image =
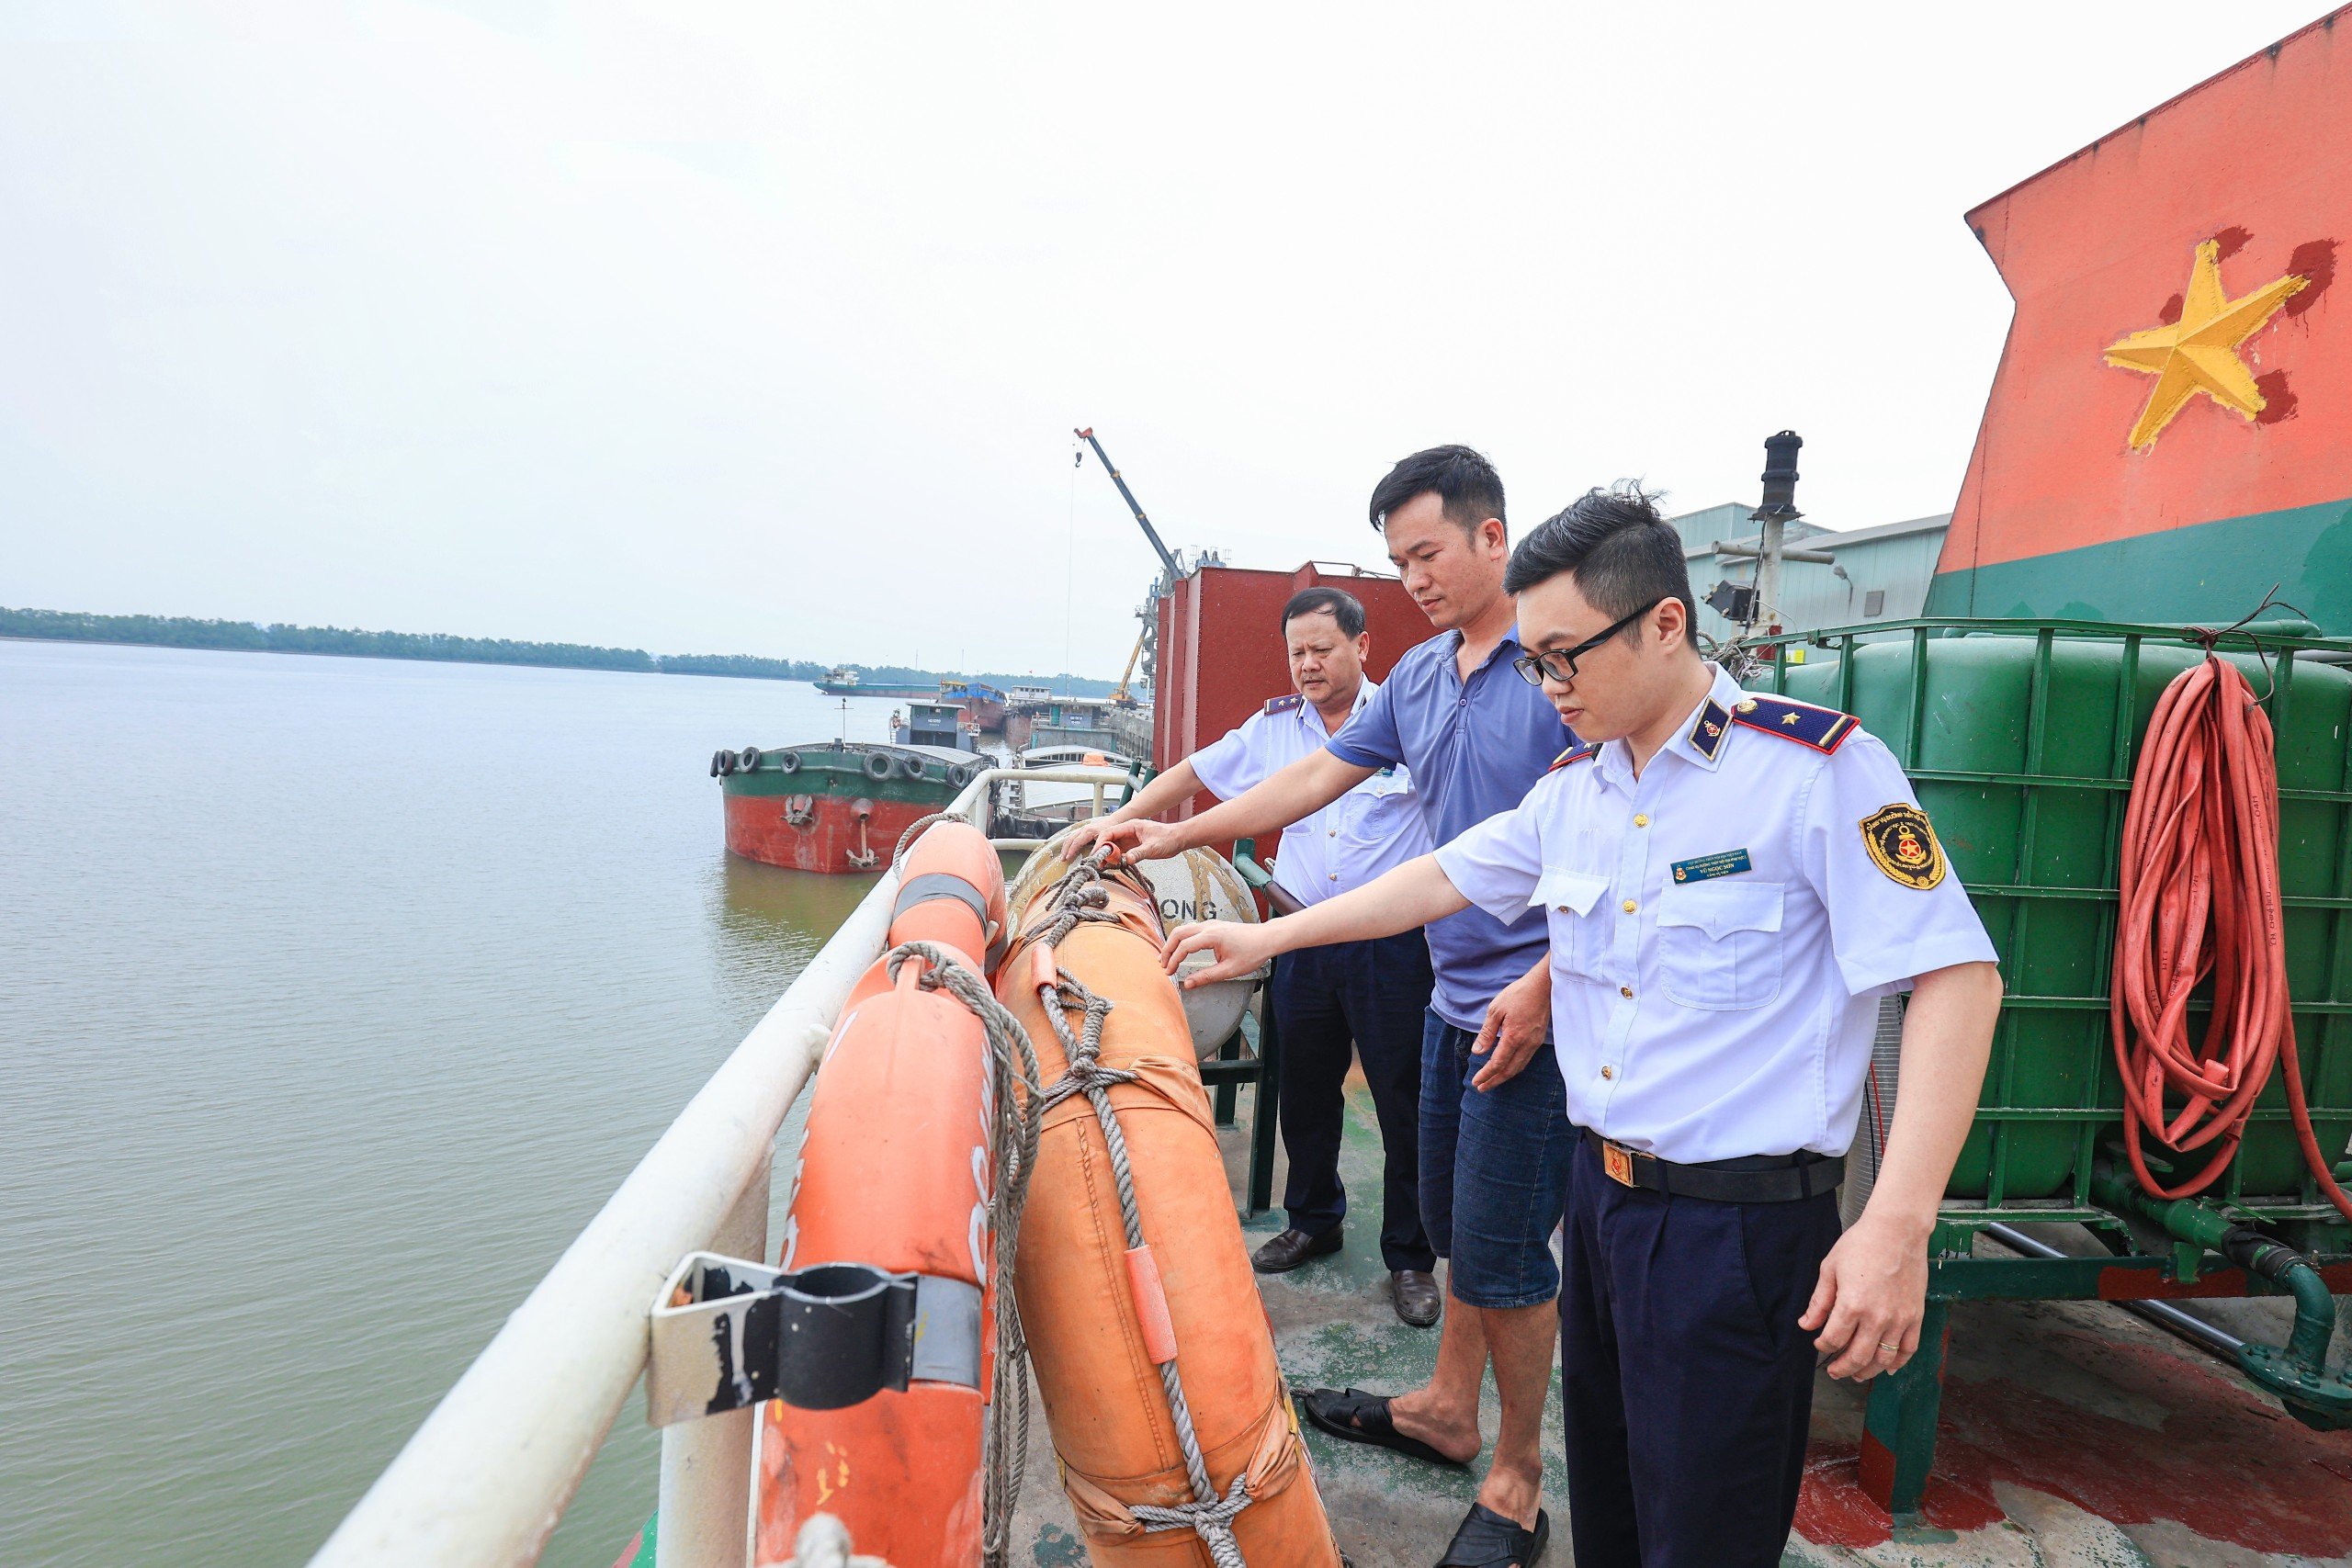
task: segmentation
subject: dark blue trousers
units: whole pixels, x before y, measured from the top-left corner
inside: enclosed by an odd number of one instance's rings
[[[1432,1270],[1435,1258],[1422,1223],[1418,1193],[1419,1123],[1422,1021],[1433,982],[1425,940],[1418,930],[1390,937],[1303,949],[1278,959],[1271,993],[1282,1042],[1280,1125],[1289,1162],[1284,1201],[1291,1227],[1319,1236],[1342,1223],[1347,1199],[1338,1168],[1343,1122],[1343,1085],[1352,1055],[1360,1055],[1384,1144],[1383,1257],[1389,1269]]]
[[[1665,1195],[1619,1185],[1604,1174],[1594,1138],[1585,1137],[1576,1154],[1565,1230],[1561,1364],[1571,1533],[1577,1568],[1778,1568],[1790,1535],[1802,1476],[1815,1362],[1812,1337],[1796,1325],[1840,1228],[1834,1192],[1786,1203],[1727,1203]]]

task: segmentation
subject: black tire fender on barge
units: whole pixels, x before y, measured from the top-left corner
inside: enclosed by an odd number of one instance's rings
[[[780,773],[789,775],[797,773],[801,766],[801,759],[797,752],[788,750],[778,752],[775,759],[775,766]]]
[[[758,769],[763,760],[763,751],[757,746],[745,746],[738,755],[738,761],[741,771],[753,772]]]
[[[888,780],[893,773],[893,764],[890,756],[881,752],[870,752],[864,758],[863,770],[869,778],[878,782]]]

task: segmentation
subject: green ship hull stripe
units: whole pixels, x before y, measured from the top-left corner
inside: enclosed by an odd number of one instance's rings
[[[2053,618],[2160,624],[2228,622],[2252,610],[2276,584],[2279,598],[2295,605],[2324,634],[2352,636],[2352,500],[2338,501],[2213,522],[1981,567],[1941,571],[1932,580],[1923,614],[1928,616]]]
[[[789,775],[767,766],[755,773],[726,775],[720,779],[726,796],[772,798],[800,795],[841,796],[922,804],[946,804],[960,792],[947,781],[913,781],[896,776],[883,781],[872,780],[859,766],[830,767],[805,762],[799,771]]]

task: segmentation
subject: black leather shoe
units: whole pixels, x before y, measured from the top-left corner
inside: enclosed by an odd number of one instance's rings
[[[1435,1324],[1441,1316],[1442,1297],[1432,1273],[1415,1270],[1397,1270],[1391,1275],[1395,1309],[1399,1318],[1410,1326],[1426,1327]]]
[[[1344,1244],[1340,1228],[1335,1227],[1320,1236],[1310,1236],[1294,1228],[1286,1229],[1260,1247],[1252,1255],[1253,1269],[1262,1273],[1278,1273],[1292,1270],[1313,1258],[1338,1253]]]

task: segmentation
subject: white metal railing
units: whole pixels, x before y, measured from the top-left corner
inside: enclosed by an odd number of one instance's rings
[[[814,1067],[849,992],[883,949],[898,885],[888,870],[681,1113],[448,1393],[311,1561],[315,1568],[455,1568],[534,1563],[641,1372],[648,1358],[650,1305],[668,1275],[686,1252],[711,1248],[751,1257],[763,1249],[775,1135]],[[659,1494],[661,1568],[742,1568],[748,1560],[753,1410],[666,1427]],[[946,809],[969,820],[986,810],[989,784],[1000,779],[1097,784],[1096,801],[1128,777],[1115,768],[984,769]]]

